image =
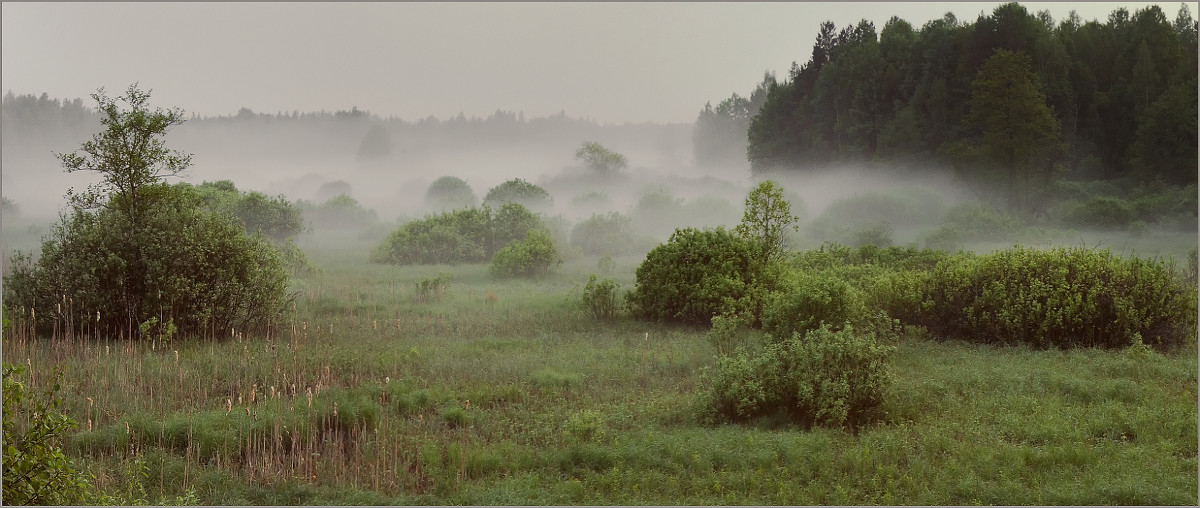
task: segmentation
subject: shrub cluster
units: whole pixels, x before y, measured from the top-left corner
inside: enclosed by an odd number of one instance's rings
[[[780,291],[772,294],[763,307],[761,318],[762,330],[776,338],[791,337],[794,333],[804,334],[825,325],[836,331],[841,329],[844,324],[856,322],[866,315],[866,309],[857,290],[844,280],[826,272],[811,273],[793,272]]]
[[[495,211],[490,207],[461,209],[408,222],[388,235],[370,255],[370,262],[394,264],[442,264],[479,263],[488,261],[503,247],[514,241],[523,240],[529,231],[544,227],[541,219],[522,205],[515,203],[506,203]]]
[[[474,207],[477,202],[476,196],[470,186],[462,179],[452,176],[442,176],[431,183],[427,190],[424,200],[426,208],[439,211]]]
[[[318,204],[302,200],[297,202],[306,218],[311,221],[315,228],[326,229],[363,229],[371,226],[378,222],[378,217],[375,211],[363,207],[358,201],[346,194],[341,194]]]
[[[529,209],[539,212],[547,212],[553,207],[553,198],[544,188],[519,178],[514,178],[490,189],[483,199],[483,205],[491,207],[500,207],[507,203],[518,203]]]
[[[796,333],[786,340],[770,344],[760,352],[752,353],[742,350],[737,355],[719,357],[716,368],[710,375],[707,396],[708,407],[721,417],[734,422],[764,417],[780,417],[806,425],[857,428],[878,418],[890,379],[886,361],[895,348],[878,344],[871,333],[856,333],[851,325],[836,332],[824,325],[803,335]]]

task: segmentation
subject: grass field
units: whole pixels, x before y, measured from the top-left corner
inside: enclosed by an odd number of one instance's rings
[[[45,386],[58,368],[65,374],[64,408],[80,425],[65,448],[97,476],[97,483],[112,492],[142,491],[151,502],[168,502],[190,490],[200,504],[591,504],[785,504],[1016,504],[1197,504],[1197,352],[1194,345],[1169,354],[1098,350],[1044,351],[934,341],[914,331],[901,337],[892,365],[895,381],[886,400],[886,420],[853,432],[824,429],[805,430],[769,421],[748,425],[709,424],[696,399],[705,369],[715,364],[716,350],[701,330],[648,323],[627,318],[597,322],[573,303],[590,273],[598,273],[596,258],[573,259],[550,278],[534,281],[496,281],[483,265],[400,267],[366,264],[366,251],[344,241],[339,247],[310,245],[310,256],[324,272],[296,278],[296,318],[265,336],[246,337],[228,329],[202,341],[158,343],[34,340],[13,332],[4,337],[4,361],[28,364],[31,385]],[[416,283],[443,272],[452,275],[443,294],[417,295]],[[640,257],[618,258],[612,277],[629,289]]]

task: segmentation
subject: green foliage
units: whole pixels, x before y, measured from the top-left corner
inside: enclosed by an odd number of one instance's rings
[[[1064,214],[1063,222],[1071,226],[1085,228],[1112,229],[1126,229],[1134,221],[1136,216],[1133,207],[1126,201],[1118,198],[1108,197],[1096,197],[1070,209]]]
[[[592,274],[584,288],[579,304],[591,316],[598,319],[608,319],[616,316],[618,309],[617,293],[621,287],[616,281],[606,278],[598,282],[596,274]]]
[[[72,191],[67,194],[71,203],[75,208],[92,209],[102,206],[110,199],[121,198],[116,205],[120,213],[136,225],[142,214],[142,188],[156,184],[164,177],[179,175],[191,165],[191,155],[166,148],[163,138],[170,127],[183,123],[184,112],[177,108],[169,110],[156,109],[152,111],[147,108],[151,92],[139,90],[136,83],[128,88],[125,95],[115,99],[108,97],[102,87],[91,97],[96,101],[103,130],[81,146],[82,155],[77,152],[56,155],[68,173],[79,171],[94,171],[102,174],[102,183],[90,186],[85,192],[76,194]],[[122,109],[117,105],[118,100],[127,104],[129,109]]]
[[[777,340],[785,340],[795,334],[803,335],[822,326],[826,326],[835,331],[850,323],[857,323],[866,316],[867,311],[857,290],[845,281],[828,272],[820,273],[798,273],[786,278],[780,292],[772,295],[763,306],[761,319],[762,329]]]
[[[431,216],[421,220],[410,221],[391,233],[375,248],[370,257],[370,262],[394,264],[444,264],[477,263],[488,261],[503,247],[512,242],[523,240],[529,231],[544,227],[540,218],[518,203],[506,203],[495,213],[490,207],[462,209]]]
[[[265,240],[248,234],[228,216],[206,212],[190,189],[162,184],[139,188],[142,199],[140,222],[134,224],[115,207],[93,212],[77,210],[61,219],[44,241],[36,263],[23,254],[13,256],[13,269],[4,282],[6,313],[24,314],[21,309],[37,310],[36,327],[45,332],[70,321],[78,332],[85,326],[103,331],[106,336],[138,336],[138,325],[157,315],[173,321],[181,336],[194,336],[213,330],[257,331],[281,322],[286,309],[288,276],[279,250]]]
[[[418,301],[423,302],[436,301],[441,301],[452,278],[449,273],[440,273],[433,277],[428,277],[421,280],[416,283],[416,294]]]
[[[371,226],[378,222],[378,216],[374,210],[365,208],[356,200],[347,194],[340,194],[319,204],[314,203],[303,200],[298,201],[298,206],[308,220],[312,222],[313,226],[320,229],[363,229]]]
[[[627,158],[623,155],[613,151],[596,142],[585,142],[577,150],[575,154],[575,158],[580,160],[587,164],[589,168],[598,173],[607,176],[617,174],[628,165]]]
[[[790,246],[786,235],[788,228],[794,232],[798,231],[798,217],[791,213],[790,204],[783,196],[784,189],[770,180],[766,180],[750,191],[745,201],[745,207],[742,221],[734,230],[741,236],[751,241],[757,242],[761,245],[764,262],[767,263],[782,256]]]
[[[634,244],[634,236],[631,219],[616,212],[612,212],[606,215],[595,214],[577,224],[571,231],[570,244],[579,247],[585,255],[617,255],[629,253]]]
[[[938,335],[979,342],[1007,344],[1028,344],[1035,347],[1095,347],[1118,348],[1128,346],[1137,333],[1147,344],[1161,348],[1177,347],[1195,340],[1197,290],[1172,274],[1164,263],[1138,258],[1118,258],[1108,250],[1098,251],[1060,248],[1042,251],[1019,247],[982,256],[957,255],[942,261],[929,275],[920,309],[909,311],[920,316],[913,324],[923,325]]]
[[[503,277],[540,277],[548,274],[556,268],[561,262],[550,234],[543,230],[530,230],[523,240],[514,241],[497,251],[491,260],[489,270],[494,276]]]
[[[800,425],[857,428],[880,418],[882,405],[891,381],[886,361],[895,348],[878,344],[872,334],[856,335],[851,326],[835,332],[825,325],[804,334],[797,333],[786,340],[773,343],[757,353],[743,351],[734,356],[721,357],[709,377],[705,396],[710,409],[722,417],[734,421],[742,421],[764,417],[784,416]]]
[[[300,208],[294,205],[283,196],[270,197],[258,192],[240,192],[229,179],[216,182],[205,182],[194,188],[207,208],[215,212],[229,215],[241,223],[249,234],[261,234],[278,244],[294,237],[304,231],[305,225]],[[189,186],[185,182],[181,186]]]
[[[707,324],[728,305],[753,295],[754,286],[764,271],[761,246],[719,227],[711,230],[677,229],[667,242],[651,250],[636,271],[636,287],[628,297],[636,313],[646,318],[700,324]]]
[[[484,206],[499,207],[507,203],[518,203],[531,210],[538,212],[547,212],[553,205],[553,198],[544,188],[519,178],[514,178],[488,190],[483,200]]]
[[[427,190],[425,197],[425,205],[431,209],[439,211],[446,210],[453,210],[474,207],[477,202],[477,197],[469,185],[462,179],[452,176],[442,176],[431,183]]]
[[[91,501],[91,479],[63,453],[60,442],[76,425],[74,421],[60,411],[61,399],[57,394],[61,389],[62,378],[59,374],[52,386],[39,397],[31,397],[20,378],[25,367],[3,363],[3,502],[8,505],[63,505],[86,504]]]
[[[603,440],[606,435],[604,415],[596,411],[588,409],[584,409],[573,413],[569,416],[563,426],[563,432],[565,436],[572,440],[585,442]]]

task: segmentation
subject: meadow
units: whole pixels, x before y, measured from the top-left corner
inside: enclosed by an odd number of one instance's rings
[[[577,257],[541,280],[496,280],[484,265],[396,266],[366,263],[369,246],[348,235],[301,244],[320,271],[295,277],[295,319],[260,337],[222,329],[201,340],[114,341],[92,336],[34,338],[17,323],[4,334],[5,362],[26,364],[28,383],[37,392],[63,373],[62,410],[80,424],[63,449],[81,461],[104,491],[161,504],[328,504],[659,505],[663,504],[752,505],[1197,504],[1197,353],[1195,344],[1159,353],[1144,348],[1047,350],[938,341],[912,327],[896,338],[883,420],[856,430],[804,428],[768,419],[741,425],[714,423],[697,401],[706,373],[716,363],[717,349],[700,329],[619,317],[598,321],[577,303],[588,274],[602,274],[631,289],[640,256],[618,257],[605,275],[594,256]]]

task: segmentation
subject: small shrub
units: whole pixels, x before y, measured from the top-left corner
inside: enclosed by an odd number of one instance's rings
[[[507,203],[518,203],[531,210],[542,212],[549,211],[553,205],[553,198],[544,188],[519,178],[515,178],[490,189],[482,201],[485,206],[499,207]]]
[[[604,418],[599,412],[588,409],[584,409],[573,413],[570,415],[564,425],[563,432],[568,438],[578,441],[595,441],[602,440],[606,435]]]
[[[440,273],[436,276],[423,279],[416,283],[416,296],[419,302],[441,301],[452,278],[450,274],[446,273]]]
[[[63,454],[60,441],[76,426],[74,421],[58,410],[62,400],[56,394],[61,388],[61,376],[42,397],[30,397],[24,384],[18,378],[25,368],[5,363],[3,368],[3,500],[6,505],[59,505],[88,504],[91,479]]]
[[[523,241],[516,241],[501,249],[492,258],[489,269],[494,276],[503,277],[536,277],[548,274],[561,262],[549,233],[543,230],[530,231]]]
[[[450,264],[487,262],[501,248],[516,240],[523,240],[529,231],[544,227],[543,222],[533,213],[521,205],[514,203],[506,203],[494,212],[490,207],[462,209],[431,216],[421,220],[410,221],[391,233],[375,248],[370,257],[370,262],[395,264]]]
[[[598,281],[596,275],[592,274],[584,288],[580,303],[581,307],[594,318],[601,319],[608,319],[614,317],[618,311],[617,295],[620,285],[611,279],[605,279]]]
[[[604,274],[609,274],[615,271],[616,267],[615,261],[613,260],[612,256],[608,255],[604,255],[599,258],[597,262],[597,267],[600,272]]]
[[[883,222],[856,232],[851,236],[850,242],[852,246],[859,247],[869,245],[880,247],[889,247],[893,245],[894,241],[894,229],[887,221]]]
[[[853,327],[847,326],[838,332],[823,326],[804,335],[797,333],[786,340],[774,343],[757,353],[741,352],[735,356],[719,358],[717,366],[708,378],[708,407],[718,415],[732,421],[744,421],[762,417],[787,416],[791,421],[805,425],[857,428],[878,418],[882,403],[891,381],[886,361],[895,348],[877,343],[873,334],[856,335]]]
[[[427,190],[424,201],[427,208],[438,211],[470,208],[475,206],[477,202],[476,194],[465,181],[457,177],[451,176],[442,176],[431,183]]]

